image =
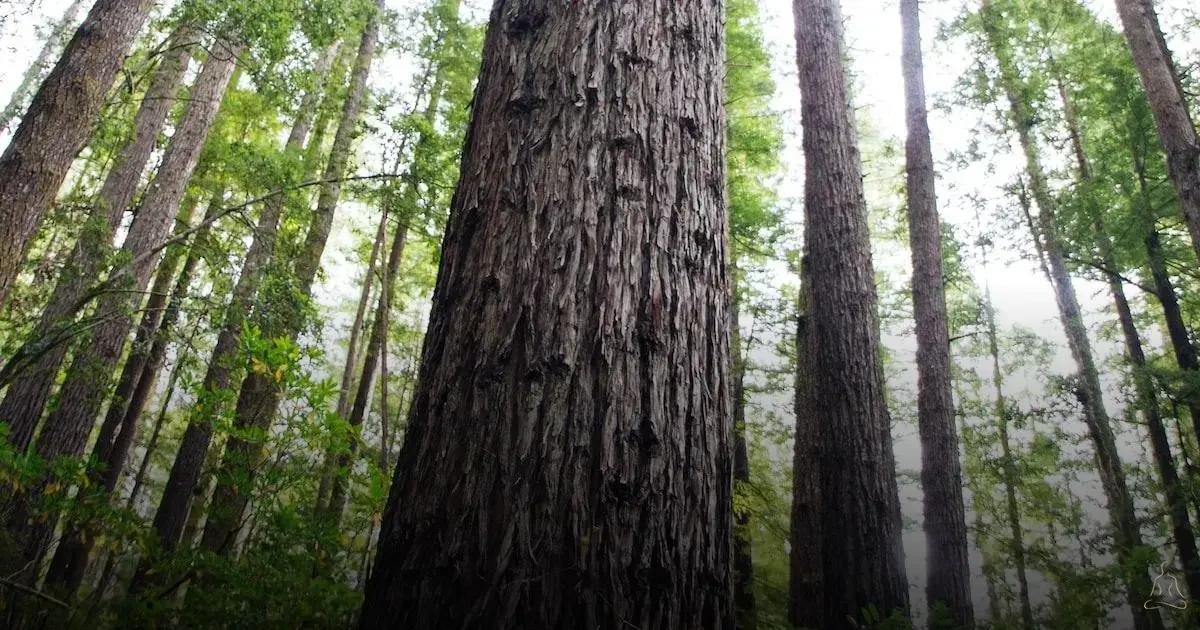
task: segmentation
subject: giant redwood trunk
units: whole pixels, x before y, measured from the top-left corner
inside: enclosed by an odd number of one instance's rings
[[[817,628],[848,628],[870,606],[888,615],[895,611],[908,614],[908,591],[901,540],[902,526],[895,466],[880,356],[876,297],[860,163],[843,62],[841,13],[838,0],[795,0],[794,6],[806,164],[805,197],[805,281],[809,299],[803,353],[807,410],[815,436],[806,436],[802,442],[817,441],[822,599]]]
[[[173,104],[191,57],[191,48],[197,38],[192,29],[184,24],[168,40],[168,47],[154,72],[133,123],[132,136],[119,151],[95,201],[92,215],[81,231],[69,259],[60,273],[51,296],[26,344],[19,348],[9,360],[21,364],[0,405],[0,419],[10,423],[9,441],[20,451],[28,448],[41,415],[53,389],[57,373],[79,328],[75,316],[81,310],[88,295],[87,288],[91,286],[112,243],[113,236],[136,193],[138,185]]]
[[[922,452],[921,485],[923,496],[923,524],[927,545],[926,566],[927,574],[926,595],[930,611],[930,627],[971,628],[974,620],[971,596],[966,518],[962,490],[963,485],[951,381],[950,347],[942,267],[941,228],[937,209],[934,167],[926,105],[918,0],[900,0],[903,37],[903,65],[908,134],[906,146],[908,219],[913,267],[912,289],[917,341],[918,391],[918,423]]]
[[[1171,55],[1165,44],[1152,0],[1116,0],[1119,16],[1159,132],[1159,137],[1166,154],[1169,174],[1177,192],[1182,212],[1198,258],[1200,258],[1200,140],[1188,106],[1188,97],[1182,90]]]
[[[197,484],[213,438],[213,424],[226,393],[234,386],[238,345],[265,270],[274,255],[279,219],[284,206],[272,203],[263,209],[253,243],[226,311],[224,321],[207,367],[203,388],[210,398],[195,410],[183,437],[153,521],[162,549],[173,550],[180,542]],[[378,37],[379,10],[370,19],[363,33],[339,125],[324,176],[316,212],[300,256],[302,267],[292,294],[308,295],[316,275],[332,221],[353,138],[366,94],[366,84]],[[262,425],[242,422],[243,401],[248,395],[247,384],[252,384],[254,393],[264,390],[276,391],[277,384],[271,374],[250,370],[237,391],[236,424],[239,429]],[[288,142],[289,150],[298,150],[311,129],[311,111],[301,111],[298,115]],[[228,531],[235,533],[242,513],[218,506],[207,516]],[[231,438],[221,468],[226,469],[225,461],[232,457],[239,457],[245,440]],[[265,339],[286,337],[255,320]],[[286,314],[269,313],[268,322],[294,319]],[[223,475],[219,473],[214,503],[225,500],[220,495]],[[316,106],[315,94],[304,105],[308,110]],[[221,545],[217,550],[230,551],[228,545]],[[230,479],[228,488],[238,492]]]
[[[153,0],[98,0],[67,46],[61,58],[35,94],[27,112],[0,160],[0,262],[0,304],[1,308],[21,266],[28,245],[55,197],[75,157],[86,141],[126,55],[152,7],[157,3]]]
[[[178,211],[187,184],[197,163],[204,140],[215,118],[235,65],[237,49],[218,44],[214,46],[190,94],[189,105],[167,148],[155,179],[151,183],[122,248],[131,263],[113,272],[120,276],[113,288],[99,299],[97,309],[100,322],[72,360],[59,395],[57,406],[47,419],[34,447],[37,454],[46,461],[61,456],[77,457],[81,454],[100,408],[110,392],[111,376],[121,356],[133,319],[132,311],[137,308],[155,265],[155,252],[164,242]],[[33,524],[26,523],[24,501],[10,518],[9,528],[29,544],[22,545],[26,553],[40,555],[45,549],[54,519]],[[41,488],[36,485],[29,496],[38,496]]]
[[[722,3],[718,0],[545,2],[514,0],[494,4],[458,187],[452,205],[417,386],[361,617],[361,627],[730,628],[733,616],[730,563],[732,528],[724,148]]]
[[[1135,569],[1137,548],[1142,546],[1142,538],[1103,395],[1098,371],[1057,226],[1057,202],[1051,194],[1032,127],[1036,119],[1030,105],[1023,97],[1023,80],[1006,42],[1000,13],[985,0],[982,18],[986,39],[999,65],[999,86],[1008,101],[1010,123],[1016,133],[1023,156],[1032,194],[1039,211],[1036,224],[1030,223],[1033,240],[1045,262],[1047,275],[1053,289],[1065,335],[1077,369],[1075,394],[1080,404],[1091,441],[1113,531],[1114,552],[1118,561],[1130,567],[1123,575],[1126,597],[1137,630],[1157,630],[1163,627],[1158,609],[1146,609],[1143,605],[1150,597],[1152,585],[1145,570]]]

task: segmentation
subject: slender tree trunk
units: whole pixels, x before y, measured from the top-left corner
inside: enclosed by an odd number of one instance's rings
[[[181,26],[168,41],[170,48],[164,54],[154,74],[134,120],[132,136],[120,151],[99,192],[92,214],[77,240],[69,259],[60,274],[50,299],[29,339],[8,361],[26,364],[18,377],[9,386],[0,408],[0,418],[10,423],[9,441],[19,450],[26,450],[31,443],[39,419],[53,389],[58,371],[81,326],[74,320],[87,296],[87,290],[101,270],[103,259],[130,203],[168,115],[191,57],[191,48],[197,38],[189,27]]]
[[[1147,367],[1147,362],[1140,334],[1124,289],[1124,282],[1118,273],[1111,239],[1099,208],[1089,201],[1088,210],[1092,219],[1097,251],[1101,258],[1122,331],[1127,355],[1131,364],[1139,409],[1146,421],[1155,463],[1166,500],[1166,506],[1179,559],[1185,573],[1185,581],[1193,598],[1200,594],[1200,557],[1188,512],[1185,489],[1181,485],[1169,439],[1161,414],[1157,391]],[[1059,81],[1058,87],[1062,101],[1065,121],[1076,161],[1080,182],[1085,188],[1092,185],[1092,170],[1082,142],[1080,125],[1071,99],[1065,85]]]
[[[84,145],[125,57],[155,2],[151,0],[97,0],[54,68],[42,83],[18,129],[0,159],[0,209],[0,309],[19,271],[29,243],[54,199],[75,157]]]
[[[357,429],[363,425],[369,406],[376,366],[382,367],[385,360],[387,335],[387,320],[394,291],[394,285],[403,257],[409,223],[417,214],[419,188],[415,168],[410,166],[403,179],[403,194],[397,205],[394,196],[385,201],[384,222],[394,209],[398,211],[396,231],[382,278],[380,293],[351,410],[347,418],[353,433],[349,436],[349,453],[328,453],[327,468],[332,473],[329,500],[326,515],[336,530],[347,499],[347,478],[337,472],[352,465],[358,446]],[[434,79],[422,117],[430,130],[435,125],[444,82],[442,68],[433,68]],[[429,133],[423,131],[415,144],[414,155],[421,156],[429,152],[432,139]],[[386,389],[386,379],[380,385]]]
[[[353,402],[355,377],[359,368],[358,356],[361,344],[362,331],[365,323],[367,309],[371,299],[379,254],[387,238],[387,213],[382,213],[372,246],[364,276],[355,316],[351,329],[336,409],[338,418],[348,418]],[[330,466],[333,460],[331,449],[327,449],[318,488],[314,512],[319,513],[326,511],[334,473]]]
[[[167,149],[160,167],[121,250],[134,262],[127,271],[116,272],[129,275],[120,285],[100,298],[96,309],[101,322],[74,358],[65,378],[55,409],[47,419],[34,447],[38,456],[47,461],[61,456],[76,457],[81,455],[99,409],[108,394],[112,373],[120,357],[132,324],[132,314],[153,270],[155,257],[146,255],[161,245],[178,212],[185,188],[198,161],[203,142],[214,119],[235,65],[237,50],[217,44],[210,53],[192,91],[189,105]],[[30,523],[28,497],[39,497],[48,479],[44,479],[28,490],[24,498],[16,501],[7,526],[25,556],[25,567],[34,568],[44,552],[57,519],[52,518]]]
[[[318,271],[340,194],[340,179],[344,176],[351,152],[351,145],[367,95],[367,83],[379,33],[379,22],[383,8],[380,3],[364,29],[340,120],[323,178],[326,183],[321,186],[316,210],[293,270],[296,284],[290,293],[308,299]],[[231,435],[216,474],[216,484],[202,543],[205,548],[217,552],[231,552],[240,526],[245,506],[253,489],[246,476],[253,480],[253,467],[242,465],[261,456],[261,444]],[[279,403],[279,384],[269,370],[249,370],[240,384],[233,425],[240,431],[255,429],[268,430]],[[155,522],[164,524],[158,530],[165,546],[175,516],[185,510],[197,469],[192,464],[196,456],[184,454],[206,452],[212,430],[211,423],[193,423],[188,426],[188,433],[207,432],[192,450],[182,445],[168,484],[171,494],[164,497]],[[301,304],[290,303],[277,313],[273,305],[267,309],[259,308],[256,324],[266,339],[295,339],[302,325]],[[225,380],[222,389],[228,389],[231,371],[214,372],[214,365],[231,362],[235,357],[233,346],[220,362],[215,350],[209,373]],[[223,333],[240,334],[243,320],[239,319],[236,327],[228,327]],[[235,302],[244,314],[251,305],[251,300]]]
[[[962,478],[951,381],[950,348],[942,267],[941,230],[936,201],[936,186],[926,103],[918,0],[900,0],[903,35],[903,63],[908,134],[906,146],[908,215],[913,265],[912,287],[918,347],[918,422],[922,453],[921,486],[924,494],[923,521],[927,546],[926,566],[927,574],[926,592],[931,627],[970,628],[974,625],[965,508],[962,493]],[[940,614],[937,607],[946,607]]]
[[[363,368],[353,406],[347,422],[351,430],[348,451],[337,454],[335,464],[331,467],[336,471],[352,469],[360,438],[358,429],[363,425],[370,402],[375,367],[381,364],[386,351],[388,313],[394,291],[394,284],[403,256],[408,228],[408,217],[403,215],[413,206],[403,205],[394,236],[381,284],[381,288],[364,360]],[[336,530],[347,500],[349,478],[348,474],[335,474],[333,478],[327,517]],[[415,190],[409,181],[408,190],[412,191],[406,201],[415,202]],[[386,387],[386,383],[381,383],[381,387]]]
[[[73,0],[64,13],[46,36],[42,48],[32,65],[26,70],[21,82],[11,96],[8,104],[0,113],[0,134],[7,130],[9,126],[22,112],[27,98],[37,82],[41,80],[45,72],[49,67],[54,54],[64,45],[66,36],[74,26],[79,14],[87,4],[87,0]]]
[[[857,141],[844,71],[841,14],[838,0],[795,0],[794,6],[806,161],[805,208],[805,263],[810,295],[807,336],[803,354],[808,372],[806,397],[819,445],[822,595],[820,628],[844,628],[861,619],[863,610],[873,606],[888,616],[896,610],[907,617],[909,602],[901,537],[902,525],[891,434],[880,359],[875,287]]]
[[[1177,192],[1180,204],[1196,253],[1200,258],[1200,140],[1187,103],[1187,97],[1182,90],[1170,52],[1166,47],[1152,0],[1115,0],[1128,43],[1158,129],[1159,138],[1166,153],[1169,174]]]
[[[810,305],[808,265],[802,262],[801,285],[797,299],[795,351],[796,355],[793,408],[796,423],[793,456],[793,488],[790,533],[789,619],[793,625],[802,628],[819,629],[823,621],[823,592],[821,495],[819,424],[819,415],[815,412],[812,397],[811,372],[805,358],[808,348],[808,328]]]
[[[452,204],[414,401],[360,621],[360,627],[543,627],[731,628],[733,621],[731,561],[732,542],[726,213],[724,196],[723,13],[719,0],[679,0],[653,8],[639,3],[563,3],[517,0],[494,5],[456,196]]]
[[[1193,344],[1167,264],[1166,257],[1155,222],[1155,215],[1145,168],[1145,158],[1136,143],[1130,146],[1138,180],[1139,192],[1138,208],[1145,226],[1144,246],[1147,254],[1147,263],[1154,286],[1154,293],[1161,306],[1166,330],[1176,362],[1181,371],[1195,378],[1200,378],[1200,359]],[[1194,435],[1200,438],[1200,391],[1188,387],[1181,395],[1188,409]]]
[[[379,254],[387,238],[387,217],[385,213],[380,218],[378,229],[373,242],[365,272],[355,316],[350,333],[346,361],[343,372],[336,410],[339,417],[345,418],[349,414],[353,401],[353,388],[358,361],[358,352],[361,345],[361,333],[365,323],[367,307],[370,302]]]
[[[733,409],[733,470],[735,487],[750,483],[750,469],[746,435],[746,395],[745,390],[746,360],[740,328],[741,278],[736,261],[731,261],[730,270],[731,286],[729,327],[731,366],[731,401]],[[741,630],[752,630],[757,627],[757,614],[754,587],[752,528],[753,514],[747,509],[735,512],[733,559],[734,579],[734,600],[737,616],[737,627]]]
[[[985,314],[986,312],[989,349],[992,358],[993,386],[996,395],[995,412],[1001,449],[1001,464],[1005,502],[1005,513],[1010,536],[1009,541],[1009,550],[1012,557],[1018,584],[1018,595],[1023,630],[1032,630],[1036,627],[1030,598],[1027,571],[1026,551],[1017,492],[1019,476],[1014,459],[1008,430],[1010,415],[1004,391],[1004,379],[1000,358],[995,314],[989,290],[986,295]]]
[[[1134,567],[1136,549],[1142,546],[1142,538],[1103,397],[1103,391],[1076,293],[1066,262],[1056,220],[1057,205],[1049,190],[1031,127],[1035,119],[1029,105],[1022,96],[1020,75],[1004,41],[998,20],[1002,17],[984,0],[984,25],[986,37],[1000,65],[1000,83],[1010,105],[1010,123],[1016,132],[1022,149],[1033,198],[1039,209],[1038,222],[1032,234],[1036,246],[1044,254],[1066,338],[1077,367],[1076,395],[1083,409],[1114,532],[1114,549],[1118,562],[1127,567],[1124,573],[1126,595],[1137,630],[1157,630],[1163,627],[1159,611],[1145,609],[1143,604],[1149,597],[1152,586],[1145,569]]]

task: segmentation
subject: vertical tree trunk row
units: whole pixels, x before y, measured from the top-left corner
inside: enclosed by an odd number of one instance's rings
[[[1057,225],[1057,205],[1051,194],[1039,158],[1039,150],[1031,127],[1035,119],[1022,92],[1022,79],[1006,45],[998,21],[1003,17],[985,0],[983,17],[986,38],[1000,66],[1000,85],[1009,103],[1010,124],[1016,132],[1030,182],[1030,189],[1039,211],[1036,225],[1030,227],[1035,244],[1044,257],[1067,341],[1077,367],[1076,396],[1081,404],[1114,532],[1115,554],[1119,562],[1128,565],[1134,562],[1136,548],[1142,546],[1142,538],[1108,414],[1103,399],[1103,390],[1072,278],[1067,265]],[[1148,600],[1152,586],[1145,569],[1128,566],[1123,579],[1136,630],[1157,630],[1163,627],[1159,610],[1148,610],[1142,604]]]
[[[78,326],[75,316],[82,308],[89,295],[87,290],[101,270],[105,254],[111,247],[113,236],[134,196],[141,178],[179,90],[191,58],[191,49],[198,39],[193,30],[184,24],[168,40],[170,46],[161,59],[134,119],[132,135],[116,157],[97,197],[92,214],[81,233],[29,340],[10,360],[24,363],[19,375],[10,385],[0,405],[0,418],[10,423],[9,441],[19,450],[25,450],[30,445],[39,420],[53,389],[57,374],[74,340]]]
[[[54,68],[43,82],[0,160],[0,236],[0,309],[4,304],[8,293],[19,272],[29,243],[54,199],[73,161],[87,139],[134,39],[156,2],[152,0],[97,0]]]
[[[295,283],[290,294],[307,297],[311,291],[329,233],[352,143],[366,96],[366,85],[378,38],[381,6],[377,5],[364,30],[358,49],[342,114],[324,174],[316,211],[294,268]],[[261,445],[232,435],[215,474],[216,483],[205,529],[206,549],[224,553],[231,552],[252,487],[241,475],[254,472],[240,464],[260,451]],[[165,550],[174,547],[212,437],[212,409],[189,424],[155,519],[155,524]],[[234,425],[239,431],[268,428],[278,404],[278,385],[271,370],[249,370],[236,390]],[[239,295],[236,291],[227,314],[237,316],[236,324],[223,327],[206,376],[205,391],[217,393],[231,390],[237,339],[252,303],[253,292]],[[261,305],[253,320],[265,339],[294,338],[299,331],[301,304],[289,304],[280,312],[265,313]],[[261,269],[243,268],[242,279],[252,274],[260,278],[268,259],[263,259]],[[295,327],[296,333],[289,335],[275,327],[282,320]],[[267,406],[248,409],[246,401],[260,404],[266,398]],[[330,188],[337,191],[330,197]]]

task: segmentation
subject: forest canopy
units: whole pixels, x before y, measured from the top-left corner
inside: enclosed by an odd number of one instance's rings
[[[1185,0],[579,0],[12,0],[0,8],[0,505],[0,628],[272,628],[1009,629],[1188,628],[1200,623],[1200,270],[1200,9]]]

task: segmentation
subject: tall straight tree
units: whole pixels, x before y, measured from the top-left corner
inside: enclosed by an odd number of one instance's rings
[[[1180,207],[1189,231],[1196,254],[1200,259],[1200,139],[1172,59],[1161,30],[1152,0],[1116,0],[1119,16],[1157,126],[1160,140],[1166,153],[1169,174],[1177,191]]]
[[[35,95],[27,112],[0,160],[0,262],[0,309],[4,304],[8,293],[19,271],[29,243],[54,199],[74,159],[85,143],[128,51],[156,0],[98,0]]]
[[[922,453],[921,486],[924,495],[923,522],[927,544],[926,567],[926,593],[932,627],[971,628],[973,624],[966,518],[951,377],[950,347],[942,263],[941,230],[936,201],[936,185],[926,102],[918,0],[900,0],[903,43],[902,65],[905,88],[908,135],[906,145],[908,219],[913,269],[912,289],[917,338],[918,394],[918,422]]]
[[[814,421],[807,425],[816,432],[820,505],[821,605],[817,628],[851,628],[869,606],[888,614],[908,611],[908,590],[901,539],[902,525],[890,426],[880,358],[876,296],[859,155],[844,66],[841,11],[837,0],[794,0],[794,10],[802,110],[803,145],[806,162],[804,263],[808,308],[802,354],[805,364],[803,403]],[[794,582],[792,598],[802,594]]]
[[[1139,410],[1145,420],[1155,462],[1166,501],[1166,506],[1180,563],[1183,567],[1188,591],[1194,599],[1200,594],[1200,558],[1186,503],[1186,492],[1180,481],[1167,431],[1162,417],[1158,391],[1148,368],[1141,336],[1124,286],[1125,282],[1118,271],[1112,240],[1101,210],[1092,199],[1084,199],[1092,223],[1097,253],[1106,271],[1105,275],[1118,317],[1132,374]],[[1063,116],[1076,162],[1080,190],[1087,196],[1095,193],[1091,163],[1083,145],[1083,130],[1069,91],[1060,79],[1058,88],[1062,101]]]
[[[167,41],[167,48],[154,72],[133,123],[132,135],[119,152],[96,198],[93,213],[79,235],[68,261],[60,273],[51,296],[27,342],[8,360],[18,375],[9,386],[0,408],[0,418],[10,423],[9,441],[20,451],[28,448],[45,405],[53,389],[57,374],[79,329],[75,316],[80,311],[107,252],[111,248],[113,237],[137,191],[139,183],[172,107],[189,64],[193,46],[199,36],[186,24],[180,26]]]
[[[451,208],[419,377],[361,617],[361,627],[547,627],[730,628],[733,617],[730,561],[732,528],[724,147],[722,3],[718,0],[682,0],[653,6],[637,1],[563,3],[519,0],[494,5],[458,186]]]
[[[186,186],[198,161],[203,143],[214,120],[234,69],[239,47],[217,41],[213,46],[190,94],[189,105],[175,132],[122,248],[130,262],[113,272],[115,283],[100,299],[97,305],[100,321],[74,358],[66,374],[55,409],[50,413],[34,445],[35,453],[44,460],[81,455],[100,408],[108,396],[112,373],[122,354],[140,296],[147,286],[155,265],[155,253],[165,240],[179,210]],[[29,523],[26,502],[19,499],[7,525],[16,540],[20,540],[27,559],[38,560],[45,551],[55,518]],[[40,488],[30,495],[40,496]]]
[[[265,207],[251,248],[236,285],[205,374],[203,386],[205,401],[193,413],[173,464],[163,496],[155,513],[154,524],[162,549],[171,551],[179,544],[212,440],[215,421],[228,391],[234,386],[238,346],[265,271],[274,256],[279,219],[284,207],[273,203]],[[367,82],[378,38],[381,3],[377,3],[362,33],[338,127],[324,174],[316,211],[313,215],[306,240],[298,256],[296,294],[308,296],[317,273],[340,193],[340,180],[344,175],[366,94]],[[289,143],[293,149],[308,135],[308,123],[303,127],[294,127]],[[236,412],[240,419],[247,390],[244,381],[238,391]],[[209,514],[212,519],[232,519],[228,531],[235,531],[240,512],[235,516]],[[272,376],[259,374],[263,390],[277,385]],[[263,329],[264,338],[273,339],[285,336]],[[238,420],[239,428],[245,428],[245,423]],[[247,379],[258,373],[251,370]],[[217,548],[229,551],[227,545]],[[272,313],[272,318],[284,315]],[[237,448],[232,442],[227,448]]]
[[[21,82],[13,92],[8,103],[0,113],[0,133],[3,133],[20,113],[29,94],[48,68],[54,55],[63,44],[67,34],[74,25],[78,15],[85,7],[89,0],[73,0],[63,14],[46,35],[43,46],[35,60],[26,71]]]
[[[1029,98],[1030,87],[1023,78],[1013,56],[1004,8],[988,0],[984,0],[980,14],[985,42],[998,63],[999,73],[997,88],[1007,101],[1010,126],[1016,133],[1033,199],[1039,209],[1036,219],[1029,217],[1029,225],[1035,246],[1043,260],[1043,268],[1052,287],[1067,341],[1077,368],[1076,395],[1081,405],[1106,499],[1108,513],[1114,532],[1114,550],[1118,561],[1124,565],[1122,572],[1126,597],[1137,630],[1157,630],[1163,627],[1159,611],[1142,606],[1150,597],[1152,585],[1144,567],[1135,566],[1137,549],[1143,544],[1138,522],[1108,413],[1103,398],[1103,389],[1072,277],[1068,266],[1056,215],[1058,207],[1055,197],[1051,194],[1033,127],[1037,119]]]

